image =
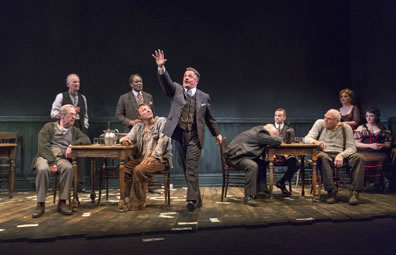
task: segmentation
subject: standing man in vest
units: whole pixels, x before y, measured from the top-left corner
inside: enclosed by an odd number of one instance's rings
[[[291,192],[286,189],[285,183],[286,181],[290,182],[294,175],[300,167],[300,164],[298,160],[295,156],[285,155],[275,155],[275,161],[276,165],[287,166],[287,170],[281,179],[276,183],[276,187],[280,189],[283,195],[290,196]],[[290,132],[291,140],[294,141],[295,133],[294,129],[285,124],[286,116],[286,110],[283,108],[276,108],[274,115],[274,125],[278,132],[280,137],[284,140],[287,130],[291,131]]]
[[[158,67],[158,77],[160,85],[164,92],[171,100],[171,107],[163,132],[166,135],[173,138],[178,156],[178,160],[184,171],[185,178],[187,185],[187,210],[192,211],[196,208],[202,207],[202,199],[200,193],[198,179],[198,170],[201,151],[204,144],[204,133],[206,124],[212,135],[216,137],[216,143],[222,143],[222,137],[219,132],[217,124],[210,107],[210,99],[209,95],[196,88],[200,78],[198,71],[190,67],[185,70],[183,81],[183,85],[173,82],[170,77],[164,66],[166,61],[163,50],[157,49],[153,55]]]
[[[152,95],[144,91],[143,90],[143,82],[142,77],[138,74],[132,74],[129,79],[129,84],[132,89],[131,91],[120,96],[117,104],[116,113],[116,118],[124,124],[124,132],[129,133],[133,126],[141,122],[137,115],[137,106],[138,106],[144,103],[149,105],[154,115],[155,115],[154,110],[153,98]]]
[[[86,135],[89,127],[88,118],[87,101],[85,96],[79,93],[80,85],[80,80],[77,74],[72,73],[67,76],[66,81],[66,86],[70,89],[67,91],[62,93],[58,93],[52,105],[50,116],[54,119],[59,119],[60,112],[60,108],[64,105],[69,104],[73,105],[76,113],[76,117],[75,119],[74,126],[78,128]],[[78,177],[79,181],[78,186],[78,192],[84,192],[86,191],[83,180],[85,169],[84,170],[85,161],[82,157],[79,161]]]
[[[365,160],[362,154],[356,152],[355,142],[351,126],[341,123],[341,115],[339,111],[331,108],[324,116],[324,119],[320,119],[316,121],[304,140],[304,143],[320,145],[321,152],[318,155],[317,163],[322,175],[324,188],[328,193],[327,203],[332,204],[336,202],[336,188],[333,179],[333,168],[338,168],[343,167],[345,159],[346,164],[350,167],[352,175],[352,183],[350,186],[350,190],[349,205],[359,205],[359,200],[358,202],[359,193],[364,189]]]

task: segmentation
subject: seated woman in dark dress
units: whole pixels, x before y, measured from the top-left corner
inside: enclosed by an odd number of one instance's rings
[[[366,160],[366,177],[371,177],[375,178],[377,183],[381,177],[383,183],[383,176],[382,171],[387,167],[389,159],[391,145],[391,141],[392,137],[390,131],[385,129],[379,121],[380,111],[374,107],[369,107],[366,111],[366,119],[367,123],[358,127],[354,132],[355,140],[355,144],[359,153],[363,154]]]
[[[344,89],[339,92],[340,100],[342,106],[339,110],[341,114],[341,121],[351,126],[353,130],[359,125],[360,119],[360,112],[358,108],[358,107],[352,104],[354,96],[354,92],[347,88],[345,89]]]

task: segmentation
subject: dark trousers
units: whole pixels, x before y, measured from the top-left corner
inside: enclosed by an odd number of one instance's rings
[[[199,178],[198,173],[199,163],[201,152],[201,146],[199,140],[198,134],[196,128],[191,131],[186,131],[178,127],[177,127],[174,133],[173,138],[176,151],[177,157],[178,162],[184,171],[185,180],[187,185],[187,201],[198,201],[201,199],[199,185]]]
[[[350,186],[350,190],[359,192],[363,191],[364,187],[364,180],[365,168],[364,170],[365,161],[364,157],[359,153],[355,153],[343,159],[352,171],[352,183]],[[334,184],[333,178],[334,160],[338,153],[331,153],[321,152],[318,154],[317,165],[319,170],[321,171],[323,182],[324,187],[326,191],[334,191],[336,188]]]
[[[296,157],[288,157],[286,161],[281,165],[283,166],[287,166],[287,170],[279,182],[283,184],[287,181],[289,181],[290,182],[296,172],[297,172],[301,165],[299,161]]]
[[[256,196],[258,192],[262,192],[268,190],[266,182],[266,164],[264,160],[259,159],[251,160],[253,159],[244,158],[237,163],[234,167],[239,169],[243,169],[246,171],[245,180],[245,196]]]

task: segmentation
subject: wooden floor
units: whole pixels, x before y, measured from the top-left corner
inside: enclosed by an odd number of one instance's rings
[[[274,225],[297,224],[311,224],[324,221],[354,221],[369,220],[381,217],[396,218],[396,194],[361,193],[361,204],[357,206],[349,206],[347,202],[349,192],[345,189],[341,189],[338,195],[339,202],[332,205],[326,205],[324,191],[320,202],[312,202],[311,196],[301,197],[299,189],[293,189],[292,197],[283,197],[275,187],[274,200],[266,199],[258,200],[258,207],[250,207],[243,204],[243,188],[230,188],[228,196],[224,202],[220,202],[221,187],[205,187],[200,189],[203,199],[203,207],[191,213],[187,212],[185,205],[186,188],[171,189],[171,205],[165,207],[163,194],[148,194],[147,207],[143,211],[120,213],[117,206],[119,190],[111,190],[111,196],[108,202],[104,199],[101,205],[92,204],[89,198],[89,194],[80,194],[81,205],[72,216],[63,216],[56,212],[56,205],[52,204],[53,195],[47,197],[45,214],[37,219],[32,219],[31,215],[36,205],[36,196],[34,192],[22,192],[9,199],[6,193],[0,193],[0,241],[35,241],[78,237],[97,238],[162,233],[185,232],[209,229],[257,227],[264,227]],[[309,195],[309,186],[305,192]]]

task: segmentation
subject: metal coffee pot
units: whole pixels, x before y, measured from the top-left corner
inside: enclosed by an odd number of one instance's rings
[[[119,133],[119,131],[117,129],[113,130],[107,129],[108,130],[103,130],[104,134],[104,139],[105,145],[115,145],[117,142],[117,133]]]

